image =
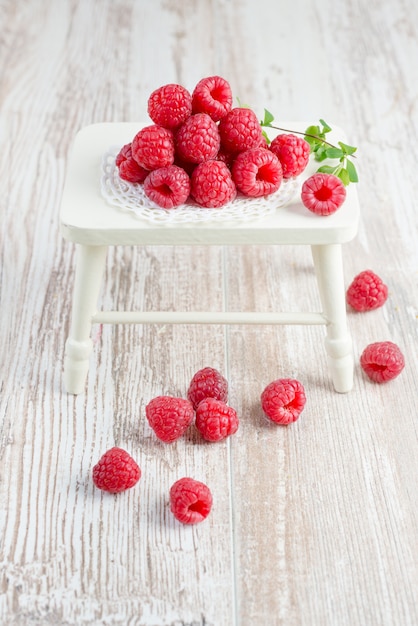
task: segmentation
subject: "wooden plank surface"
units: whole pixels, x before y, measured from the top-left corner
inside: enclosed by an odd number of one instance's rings
[[[418,5],[412,0],[359,0],[353,3],[270,0],[138,0],[29,0],[24,3],[0,0],[0,230],[1,234],[0,563],[0,623],[10,625],[279,626],[413,626],[418,623],[417,370],[418,265],[416,203],[418,44]],[[367,314],[348,313],[356,360],[355,387],[349,395],[334,394],[327,373],[321,327],[122,326],[93,328],[95,346],[86,394],[76,397],[66,395],[62,380],[63,349],[68,330],[74,272],[74,248],[59,235],[59,207],[70,147],[77,129],[94,122],[143,119],[148,93],[164,83],[179,82],[191,90],[201,77],[217,73],[229,80],[235,95],[261,112],[265,106],[281,119],[325,119],[342,127],[359,150],[361,225],[359,236],[343,249],[347,284],[362,269],[373,268],[389,285],[389,300],[383,308]],[[262,310],[319,307],[309,250],[302,247],[252,248],[113,248],[109,253],[101,302],[106,306],[143,309]],[[216,445],[202,444],[195,432],[170,447],[156,442],[144,418],[145,403],[160,393],[184,395],[193,372],[207,364],[221,369],[230,380],[230,401],[241,417],[241,427],[233,440]],[[309,399],[300,420],[289,428],[273,428],[262,416],[258,397],[266,384],[282,374],[302,380]],[[91,484],[91,467],[112,444],[124,447],[136,456],[144,474],[138,486],[121,497],[102,495]],[[214,511],[204,523],[190,529],[175,522],[168,509],[168,487],[183,474],[208,482],[214,494]],[[368,342],[391,339],[403,349],[407,365],[400,378],[384,386],[372,385],[361,372],[357,359]]]

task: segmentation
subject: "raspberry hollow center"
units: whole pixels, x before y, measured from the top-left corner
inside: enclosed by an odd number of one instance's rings
[[[222,102],[224,98],[224,89],[221,87],[216,87],[210,91],[210,94],[213,99],[219,102]]]
[[[197,501],[189,505],[189,511],[198,513],[199,514],[203,516],[203,515],[207,514],[207,508],[206,504],[202,501],[201,500],[197,500]]]
[[[332,197],[333,193],[332,189],[331,189],[325,185],[321,187],[314,193],[316,199],[320,201],[326,201],[330,199]]]
[[[167,184],[163,184],[155,188],[155,191],[165,196],[171,196],[172,194],[172,190]]]
[[[386,370],[387,368],[387,366],[386,365],[382,365],[375,363],[369,363],[368,366],[368,368],[374,371],[378,371],[382,372]]]
[[[256,180],[267,181],[271,181],[272,177],[273,174],[273,177],[276,170],[272,168],[270,164],[266,164],[266,165],[260,167],[257,172],[256,176]]]

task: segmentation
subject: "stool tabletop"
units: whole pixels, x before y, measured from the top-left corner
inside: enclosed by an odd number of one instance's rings
[[[304,180],[317,169],[318,163],[310,162],[300,179],[300,186],[293,200],[285,206],[280,207],[266,216],[251,220],[158,223],[139,217],[131,211],[124,211],[109,204],[102,195],[100,182],[103,157],[111,146],[122,146],[130,142],[140,129],[153,122],[139,123],[100,123],[87,126],[79,131],[75,138],[69,160],[61,207],[61,231],[65,239],[85,245],[190,245],[213,244],[217,245],[252,244],[303,244],[316,245],[348,242],[354,238],[358,230],[359,208],[355,184],[347,187],[347,197],[341,208],[332,215],[324,217],[313,214],[304,207],[300,199],[300,188]],[[281,127],[302,131],[310,124],[301,122],[282,122]],[[334,128],[331,141],[345,141],[344,132]]]

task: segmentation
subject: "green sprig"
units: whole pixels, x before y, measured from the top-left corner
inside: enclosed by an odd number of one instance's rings
[[[336,175],[346,187],[350,182],[354,183],[358,182],[358,175],[355,165],[350,157],[357,158],[353,155],[357,150],[357,148],[339,141],[337,147],[328,141],[326,136],[332,129],[323,119],[319,119],[320,125],[311,125],[303,132],[286,129],[278,127],[272,124],[274,117],[272,113],[264,108],[264,118],[260,121],[260,125],[264,128],[272,128],[284,132],[303,135],[304,138],[310,146],[310,150],[317,162],[328,161],[326,164],[320,166],[317,171]],[[331,164],[329,161],[335,161],[336,159],[337,163]],[[263,135],[269,140],[264,130]]]

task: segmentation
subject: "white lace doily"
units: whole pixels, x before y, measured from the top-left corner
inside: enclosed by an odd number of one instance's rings
[[[265,197],[255,198],[238,197],[233,201],[220,208],[203,208],[191,202],[172,209],[164,209],[152,202],[145,194],[141,184],[130,183],[120,178],[115,160],[120,148],[113,146],[104,154],[102,162],[101,188],[102,194],[109,204],[122,210],[133,212],[137,217],[159,223],[197,222],[210,221],[241,221],[252,220],[266,216],[278,208],[287,204],[292,200],[298,187],[297,179],[283,180],[279,190],[275,193]]]

